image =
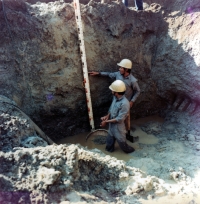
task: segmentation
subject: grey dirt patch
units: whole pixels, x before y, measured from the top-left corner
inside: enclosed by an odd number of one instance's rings
[[[99,135],[95,136],[95,137],[92,141],[96,144],[100,144],[101,145],[106,144],[106,136],[102,136],[100,135],[98,136]]]

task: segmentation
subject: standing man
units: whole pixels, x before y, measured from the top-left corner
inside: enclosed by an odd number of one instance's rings
[[[128,0],[122,0],[122,1],[127,8],[128,6]]]
[[[106,150],[113,153],[114,149],[116,139],[121,149],[126,153],[130,153],[134,151],[134,148],[130,146],[126,143],[126,131],[125,124],[124,122],[129,112],[130,107],[130,103],[129,102],[125,96],[126,87],[123,81],[119,80],[115,80],[108,88],[112,91],[113,97],[112,103],[110,107],[107,115],[101,118],[102,122],[101,123],[101,127],[105,127],[107,123],[109,124],[108,137],[107,135],[106,142]]]
[[[143,0],[135,0],[135,6],[137,10],[143,10]]]
[[[119,71],[117,72],[95,72],[93,71],[88,73],[92,76],[98,75],[103,76],[108,76],[113,79],[116,80],[120,80],[124,82],[126,86],[126,90],[125,95],[128,100],[130,104],[130,108],[132,107],[138,97],[140,93],[140,89],[136,78],[131,74],[132,62],[128,59],[122,59],[120,63],[116,64],[119,66]],[[127,123],[130,123],[130,113],[127,119]],[[129,128],[127,124],[128,133],[130,136],[130,126]],[[127,139],[131,139],[130,138],[127,134]],[[137,137],[136,140],[138,139]]]

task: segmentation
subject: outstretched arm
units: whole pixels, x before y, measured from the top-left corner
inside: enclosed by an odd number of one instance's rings
[[[87,73],[90,74],[88,75],[95,76],[101,74],[98,72],[92,71]]]
[[[118,72],[100,72],[92,71],[87,73],[91,76],[98,76],[96,75],[106,76],[110,77],[112,79],[116,79],[117,73]]]

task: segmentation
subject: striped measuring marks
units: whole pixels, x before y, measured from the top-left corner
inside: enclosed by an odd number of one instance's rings
[[[92,129],[93,131],[94,129],[94,123],[93,114],[91,98],[90,90],[90,86],[89,82],[88,73],[86,57],[85,45],[84,42],[83,29],[81,17],[81,13],[79,0],[74,0],[75,17],[77,26],[79,42],[80,50],[81,54],[81,58],[83,73],[84,80],[83,82],[85,89],[87,103],[88,113],[90,125]]]

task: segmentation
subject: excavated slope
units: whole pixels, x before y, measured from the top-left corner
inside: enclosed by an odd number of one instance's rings
[[[147,1],[150,6],[141,12],[137,12],[133,7],[127,8],[120,2],[103,3],[91,1],[86,5],[81,6],[88,66],[89,70],[115,71],[119,68],[115,65],[123,58],[130,58],[133,63],[132,73],[136,77],[141,88],[141,94],[132,110],[132,117],[139,117],[154,113],[166,107],[166,102],[172,103],[181,95],[181,102],[187,99],[186,105],[193,103],[192,111],[198,107],[199,95],[199,34],[199,2],[170,1],[168,5],[166,1],[156,1],[161,5]],[[85,92],[82,84],[83,80],[77,32],[76,27],[73,4],[57,1],[47,3],[18,1],[5,0],[0,3],[0,20],[1,24],[0,41],[0,72],[1,94],[13,100],[45,130],[52,138],[75,134],[89,128],[85,98]],[[99,125],[99,119],[107,110],[111,99],[111,95],[108,87],[111,82],[108,78],[98,78],[90,77],[91,91],[96,127]]]

